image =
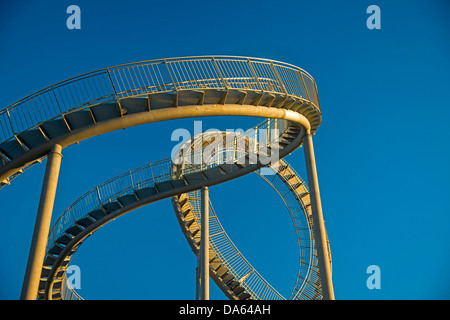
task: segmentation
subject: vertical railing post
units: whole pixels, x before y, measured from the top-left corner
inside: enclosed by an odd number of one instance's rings
[[[263,88],[256,73],[250,60],[251,59],[247,59],[247,62],[249,66],[249,68],[251,71],[258,85],[260,90],[263,90]]]
[[[272,71],[274,74],[283,92],[283,93],[287,94],[287,90],[286,89],[276,68],[272,61],[270,61],[270,63]]]
[[[298,71],[302,85],[307,96],[307,99],[312,102],[308,91],[305,84],[302,73],[300,70]]]
[[[38,288],[42,270],[48,238],[57,185],[62,157],[61,153],[62,149],[61,145],[55,144],[48,155],[47,162],[42,189],[32,240],[31,246],[24,279],[21,295],[21,300],[34,300],[37,298]]]
[[[97,195],[98,197],[99,205],[103,204],[102,203],[100,192],[98,186],[96,186]]]
[[[163,60],[164,64],[165,65],[169,76],[176,91],[178,91],[178,87],[174,80],[168,64],[166,60]]]
[[[122,117],[124,114],[123,108],[121,106],[120,100],[118,94],[111,76],[109,71],[110,70],[106,69],[106,72],[109,80],[111,84],[111,86],[113,90],[115,98],[117,103],[118,111]]]
[[[230,87],[229,86],[228,83],[224,77],[223,76],[218,65],[217,64],[217,63],[214,57],[212,57],[212,61],[215,68],[222,80],[222,81],[226,88]]]
[[[16,133],[16,131],[15,133],[14,127],[12,123],[11,117],[10,115],[9,108],[6,108],[6,112],[10,126],[11,126],[11,131],[13,134],[14,137]]]

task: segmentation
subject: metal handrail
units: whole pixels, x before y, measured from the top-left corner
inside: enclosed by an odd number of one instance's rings
[[[187,166],[182,168],[183,172],[174,172],[173,169],[178,167],[172,163],[172,159],[165,159],[146,165],[125,173],[109,180],[87,192],[76,201],[61,215],[53,226],[50,232],[47,247],[47,251],[57,238],[71,225],[91,211],[112,200],[120,196],[131,192],[136,188],[140,188],[154,185],[156,182],[163,181],[189,173],[199,171],[198,167],[192,166]],[[240,266],[244,265],[252,271],[251,277],[249,277],[248,281],[243,283],[244,287],[256,297],[261,296],[279,299],[284,299],[247,261],[230,240],[216,217],[216,225],[219,230],[220,239],[228,239],[221,243],[227,245],[235,250],[241,261]],[[266,130],[274,127],[278,128],[283,127],[284,120],[276,119],[269,119],[246,131],[252,136],[241,135],[248,141],[257,138],[254,135],[255,130],[261,129]],[[272,136],[270,140],[264,137],[264,141],[257,141],[257,152],[278,139],[279,136]],[[217,157],[216,161],[206,167],[201,167],[201,171],[213,165],[219,165],[223,163],[223,157]],[[255,283],[251,286],[247,285],[251,281],[256,282],[256,286],[264,286],[265,289],[262,294],[255,289]],[[230,269],[238,274],[240,270],[233,269],[230,265]],[[222,152],[227,155],[228,151],[226,147]],[[221,245],[214,241],[213,246]]]
[[[241,279],[245,276],[250,273],[250,275],[242,284],[248,293],[250,293],[253,299],[267,300],[268,299],[284,300],[285,298],[263,278],[261,274],[255,269],[239,250],[232,241],[224,230],[215,212],[211,203],[210,204],[210,232],[214,229],[217,236],[210,236],[210,245],[218,255],[223,264],[227,267],[228,271],[236,277],[236,279]],[[201,213],[198,208],[193,210],[196,217],[196,221],[200,228],[201,220]],[[195,199],[198,199],[198,191],[191,192],[193,193]],[[264,288],[261,293],[260,288]]]
[[[294,186],[283,177],[286,175],[290,176],[294,174],[299,182],[303,185],[305,191],[308,191],[306,184],[290,165],[284,161],[280,160],[281,166],[286,167],[282,172],[289,172],[278,175],[270,179],[256,171],[256,173],[273,187],[275,191],[279,194],[286,206],[292,220],[297,237],[300,257],[299,269],[293,290],[290,297],[292,299],[308,299],[308,297],[318,297],[317,292],[311,292],[317,288],[312,284],[318,276],[317,271],[312,269],[318,265],[317,258],[313,255],[314,245],[313,231],[308,216],[308,211],[302,202],[295,198],[297,195]],[[242,279],[245,275],[250,274],[242,283],[247,292],[251,295],[253,299],[260,299],[264,300],[273,299],[286,299],[280,293],[259,274],[237,248],[227,234],[223,229],[211,203],[210,204],[210,233],[215,234],[210,239],[210,244],[230,273],[234,275],[236,279]],[[201,224],[200,191],[193,191],[188,193],[188,199],[192,206],[193,211],[196,217],[196,222],[199,229]],[[302,260],[304,256],[307,261]],[[272,169],[277,170],[276,166]]]
[[[139,96],[159,92],[167,92],[185,89],[203,89],[207,88],[224,89],[246,89],[261,90],[298,96],[310,101],[320,113],[317,89],[314,79],[307,72],[300,68],[289,64],[267,59],[251,58],[232,56],[199,56],[193,57],[174,58],[151,60],[125,64],[101,69],[74,77],[54,84],[36,92],[0,110],[0,143],[13,139],[22,132],[36,127],[43,123],[59,117],[64,114],[100,103],[116,102],[123,98]]]

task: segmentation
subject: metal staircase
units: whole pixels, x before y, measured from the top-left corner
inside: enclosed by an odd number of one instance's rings
[[[303,115],[308,119],[313,133],[320,125],[321,119],[317,91],[314,81],[310,75],[300,68],[283,63],[269,60],[250,58],[217,56],[219,57],[195,57],[154,60],[102,69],[66,80],[41,90],[5,108],[0,111],[0,189],[25,170],[45,158],[53,143],[63,141],[69,145],[87,137],[79,134],[84,130],[103,122],[136,114],[148,113],[155,110],[191,106],[243,105],[271,107],[294,111]]]
[[[260,175],[282,198],[291,216],[299,244],[299,271],[290,299],[322,299],[322,293],[317,261],[319,255],[315,248],[314,231],[311,216],[309,192],[298,174],[282,159],[299,147],[307,136],[308,150],[312,145],[311,138],[321,123],[321,114],[315,82],[307,72],[295,66],[273,60],[227,56],[203,56],[152,60],[127,64],[98,70],[62,81],[30,95],[0,110],[0,189],[35,164],[43,161],[57,145],[61,150],[80,141],[111,131],[159,121],[204,116],[243,116],[266,118],[264,122],[243,135],[244,151],[239,143],[224,146],[214,160],[196,165],[177,164],[170,159],[154,162],[111,179],[87,192],[69,207],[57,220],[50,231],[38,289],[38,299],[77,299],[82,297],[65,285],[65,271],[73,256],[86,238],[113,219],[156,201],[171,198],[181,228],[194,252],[198,251],[200,235],[199,197],[198,190],[204,186],[211,186],[255,172],[269,164],[259,161],[251,162],[253,156],[269,158],[276,154],[281,161],[270,164],[276,173],[271,179]],[[284,299],[250,264],[231,241],[212,209],[209,263],[213,280],[230,299]],[[262,139],[253,133],[259,130],[267,130],[268,134]],[[278,135],[269,134],[270,129],[279,129]],[[322,257],[326,250],[319,242]],[[318,219],[322,236],[325,229]]]

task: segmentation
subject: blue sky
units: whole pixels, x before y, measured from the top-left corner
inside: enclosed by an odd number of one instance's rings
[[[35,91],[70,77],[101,68],[134,61],[189,55],[238,55],[273,59],[297,65],[310,73],[317,82],[323,118],[314,140],[324,214],[333,256],[333,282],[336,299],[450,299],[450,263],[449,137],[448,120],[450,113],[448,93],[450,82],[450,5],[445,1],[368,1],[364,0],[326,1],[90,1],[1,1],[0,6],[0,108],[4,107]],[[86,241],[72,260],[81,270],[81,295],[87,299],[195,299],[195,258],[179,229],[170,201],[166,200],[128,214],[105,226]],[[289,294],[295,282],[297,251],[293,227],[281,200],[254,174],[210,189],[213,205],[230,237],[262,275],[282,293]],[[54,219],[87,190],[116,175],[144,164],[169,157],[175,142],[170,141],[171,132],[178,127],[193,130],[193,118],[141,126],[99,136],[65,149],[54,211]],[[35,166],[0,191],[0,299],[19,299],[45,166]],[[257,124],[259,119],[202,119],[204,128],[246,128]],[[373,3],[381,7],[381,30],[368,30],[366,8]],[[81,7],[81,30],[68,30],[66,9],[71,3]],[[381,290],[368,290],[366,268],[377,264],[381,271]],[[306,181],[302,149],[298,149],[287,158]],[[211,281],[211,299],[226,298]]]

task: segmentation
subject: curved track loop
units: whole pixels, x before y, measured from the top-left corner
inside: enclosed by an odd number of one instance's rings
[[[312,77],[300,68],[276,61],[252,58],[221,56],[206,56],[153,60],[102,69],[63,81],[41,90],[5,108],[0,111],[0,188],[8,184],[23,171],[45,158],[53,145],[57,143],[64,147],[103,133],[151,122],[190,117],[220,115],[233,115],[280,118],[298,122],[308,131],[315,132],[321,122],[321,116],[316,85]]]

